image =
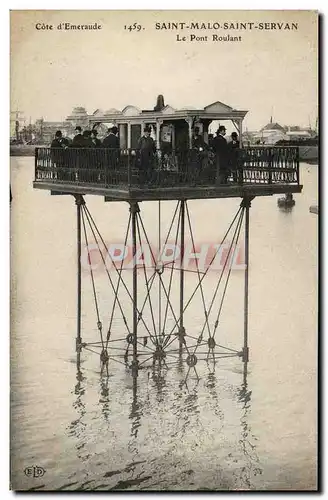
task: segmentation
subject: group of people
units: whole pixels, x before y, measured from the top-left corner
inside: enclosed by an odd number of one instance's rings
[[[197,127],[194,128],[191,156],[180,159],[180,170],[197,179],[208,175],[213,183],[225,184],[231,174],[235,182],[240,180],[241,173],[238,158],[239,142],[237,133],[233,132],[228,143],[225,137],[227,128],[220,125],[214,138],[210,133],[208,143],[205,142]],[[55,137],[51,144],[52,154],[52,159],[57,166],[69,167],[76,160],[75,166],[86,169],[90,168],[90,160],[93,166],[101,167],[112,172],[118,169],[120,161],[120,141],[118,135],[118,127],[113,125],[109,127],[107,136],[101,141],[97,137],[97,130],[83,130],[78,125],[75,130],[76,134],[71,141],[64,137],[60,130],[56,132]],[[151,179],[155,168],[156,146],[155,142],[151,136],[151,127],[146,125],[136,147],[134,166],[139,170],[139,182],[148,183]],[[70,155],[70,165],[66,164],[68,159],[64,161],[65,154],[59,152],[68,148],[81,149],[99,148],[99,152],[94,156],[81,152]]]
[[[76,134],[72,140],[65,138],[60,130],[55,133],[55,137],[51,144],[51,158],[56,167],[60,167],[60,171],[56,172],[58,178],[65,180],[71,179],[72,175],[75,180],[77,174],[80,180],[83,175],[88,176],[88,172],[81,172],[99,168],[105,171],[107,182],[120,170],[120,162],[121,158],[120,149],[120,141],[118,135],[118,127],[113,125],[108,128],[108,132],[105,138],[101,142],[97,136],[97,130],[84,130],[82,134],[81,126],[77,126],[75,130]],[[155,142],[151,136],[151,127],[146,125],[144,128],[143,134],[139,140],[134,159],[135,165],[139,171],[140,182],[144,183],[149,180],[149,175],[153,168],[153,161],[155,156],[156,148]],[[69,171],[70,167],[75,167],[79,171],[75,173]],[[97,152],[90,152],[91,148],[97,148]]]
[[[215,182],[219,184],[226,184],[229,176],[232,175],[233,180],[237,182],[242,180],[239,158],[239,151],[240,145],[237,132],[231,132],[231,139],[228,143],[226,139],[226,129],[223,125],[218,128],[215,138],[211,133],[209,136],[208,145],[199,132],[199,128],[194,128],[194,133],[192,146],[194,150],[204,154],[209,153],[214,158],[212,172],[214,175]]]
[[[98,148],[102,147],[109,148],[115,148],[119,149],[120,145],[118,135],[118,128],[115,126],[110,127],[108,130],[108,134],[102,142],[98,137],[98,133],[96,129],[82,131],[82,127],[78,126],[75,129],[76,134],[71,142],[67,137],[63,137],[62,133],[59,129],[55,134],[55,137],[51,144],[51,148],[66,148],[70,147],[75,148]]]

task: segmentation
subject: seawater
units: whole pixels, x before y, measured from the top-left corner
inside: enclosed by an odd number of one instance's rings
[[[10,164],[13,200],[11,208],[11,487],[16,490],[171,490],[314,490],[317,483],[317,281],[318,217],[309,212],[309,206],[318,200],[318,168],[313,165],[301,164],[302,194],[295,195],[296,205],[290,213],[277,208],[277,196],[253,199],[250,215],[249,361],[245,385],[243,366],[239,358],[221,360],[214,366],[204,361],[197,363],[198,382],[192,373],[186,378],[188,365],[172,363],[168,370],[141,369],[135,385],[128,370],[121,364],[113,361],[109,366],[109,377],[100,377],[99,355],[83,350],[81,368],[77,371],[75,349],[76,323],[76,207],[71,196],[50,196],[49,192],[33,189],[33,158],[15,156]],[[220,241],[238,207],[239,199],[188,202],[196,241]],[[243,323],[243,271],[235,270],[231,274],[218,335],[220,341],[227,345],[242,347]],[[128,216],[128,205],[124,203],[104,203],[102,198],[87,196],[86,201],[105,241],[118,241],[124,238]],[[99,340],[90,277],[85,274],[83,278],[83,303],[82,338]],[[110,313],[111,293],[106,275],[100,274],[95,278],[102,318],[105,324]],[[154,243],[157,237],[157,204],[149,202],[141,204],[142,216]],[[187,319],[187,330],[198,332],[203,324],[201,299],[194,302]],[[161,207],[163,230],[168,227],[175,204],[167,201]],[[209,300],[219,275],[212,271],[204,288],[205,300]],[[24,471],[31,466],[41,466],[45,472],[42,477],[27,476]],[[114,323],[114,337],[126,336],[119,323]],[[195,279],[193,274],[185,284],[191,289]]]

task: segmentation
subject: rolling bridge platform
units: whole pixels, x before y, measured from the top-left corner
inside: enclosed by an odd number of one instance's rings
[[[88,117],[89,127],[96,128],[103,138],[114,123],[118,130],[120,149],[90,148],[75,149],[70,146],[64,149],[36,148],[34,188],[47,190],[54,195],[73,195],[77,213],[77,313],[76,346],[78,368],[82,351],[91,351],[99,356],[102,374],[108,374],[114,365],[123,364],[129,368],[135,381],[139,370],[150,365],[165,369],[177,363],[186,363],[188,370],[186,381],[191,371],[198,378],[196,367],[199,361],[212,362],[231,357],[240,357],[246,367],[249,360],[248,319],[250,205],[254,197],[301,193],[298,147],[247,146],[237,150],[233,167],[227,179],[220,176],[220,165],[210,147],[210,126],[227,121],[232,123],[241,142],[243,121],[247,111],[235,109],[219,101],[200,109],[190,108],[176,109],[164,104],[164,96],[158,96],[156,107],[151,110],[142,110],[129,104],[121,111],[113,108],[103,113],[100,109]],[[217,281],[205,280],[216,254],[204,270],[198,268],[192,272],[184,262],[188,237],[192,244],[192,253],[196,255],[195,235],[188,205],[188,200],[236,198],[237,204],[236,212],[220,244],[228,246]],[[86,203],[85,195],[103,196],[105,201],[125,201],[130,210],[123,242],[131,241],[132,249],[132,267],[125,269],[123,263],[115,262]],[[227,332],[222,317],[227,289],[231,275],[232,264],[241,235],[244,241],[243,323],[236,332]],[[83,234],[88,257],[97,320],[94,328],[98,333],[82,328],[81,299],[82,285],[81,254]],[[107,274],[110,294],[104,312],[97,302],[97,283],[92,270],[89,243],[92,239],[96,244]],[[151,238],[143,219],[139,202],[156,201],[158,206],[158,253],[154,253],[149,242]],[[147,166],[142,164],[138,146],[143,128],[150,127],[156,150]],[[176,204],[169,230],[165,233],[162,220],[163,211],[173,206],[164,200],[175,200]],[[182,251],[167,261],[166,245],[175,234],[174,247]],[[203,139],[203,146],[196,149],[194,139],[196,128]],[[151,265],[146,266],[140,257],[148,252],[151,256]],[[195,320],[194,305],[197,299],[197,311],[201,307],[204,313]],[[235,345],[239,334],[242,338],[241,345]],[[210,286],[215,287],[209,301]],[[208,217],[214,217],[212,207]]]
[[[215,159],[209,159],[206,154],[187,150],[175,156],[173,164],[158,150],[146,179],[141,168],[137,164],[137,150],[106,150],[101,148],[87,149],[79,149],[69,148],[65,150],[55,151],[48,148],[36,148],[35,157],[35,173],[34,188],[48,190],[54,193],[104,196],[106,201],[188,200],[189,199],[268,196],[287,193],[300,193],[302,189],[299,177],[299,159],[297,147],[254,147],[239,149],[238,180],[234,180],[232,173],[225,184],[221,184],[217,181]]]
[[[183,357],[188,366],[187,378],[192,368],[197,376],[196,365],[199,360],[214,361],[227,357],[240,356],[246,367],[249,359],[248,332],[249,217],[251,202],[256,196],[268,196],[287,193],[300,193],[302,189],[300,182],[298,148],[250,147],[239,150],[237,168],[228,178],[226,184],[220,184],[214,159],[206,152],[185,151],[176,153],[174,160],[160,151],[155,154],[150,168],[146,170],[139,164],[137,150],[78,149],[70,148],[55,151],[48,148],[36,148],[34,188],[48,190],[53,194],[74,196],[77,209],[77,327],[76,346],[78,368],[82,349],[96,353],[100,356],[101,373],[109,372],[109,367],[112,362],[124,363],[131,368],[132,376],[136,378],[139,369],[147,366],[147,362],[167,368],[172,360],[183,362]],[[82,341],[81,310],[82,277],[81,268],[82,226],[85,234],[85,243],[88,248],[87,223],[94,239],[102,242],[106,254],[110,253],[86,205],[84,195],[104,196],[105,201],[126,201],[130,207],[130,215],[125,237],[125,243],[130,235],[133,252],[132,284],[124,281],[124,267],[115,266],[115,284],[106,267],[110,283],[112,302],[112,311],[109,325],[105,330],[95,295],[99,340],[90,343]],[[194,246],[194,237],[188,207],[188,199],[241,198],[240,206],[226,234],[230,234],[231,244],[210,305],[205,303],[203,289],[206,272],[201,273],[197,266],[198,282],[188,301],[185,296],[189,290],[185,282],[188,271],[184,266],[185,237],[188,229]],[[170,228],[176,224],[176,240],[182,248],[178,263],[172,260],[171,266],[162,262],[163,258],[160,249],[158,255],[152,255],[152,266],[150,270],[143,266],[145,284],[139,284],[142,279],[140,267],[137,263],[137,252],[144,254],[142,239],[150,242],[141,217],[139,202],[157,199],[159,207],[158,228],[161,235],[161,200],[176,200],[177,204]],[[222,345],[218,339],[220,328],[220,316],[231,271],[231,263],[240,235],[244,220],[245,268],[243,344],[240,348]],[[201,330],[191,331],[185,327],[189,306],[197,291],[204,310],[204,323]],[[117,347],[117,339],[112,339],[114,310],[119,308],[122,319],[121,331],[126,330],[126,335],[120,339],[121,347]],[[179,304],[175,304],[171,299],[172,281],[179,287]],[[123,292],[131,302],[130,315],[126,313],[120,301]],[[215,299],[221,294],[220,302],[216,306],[219,313],[213,316]],[[95,279],[90,265],[92,283],[95,291]],[[153,285],[156,280],[159,284],[155,293]],[[145,308],[148,303],[150,311],[147,316]],[[99,249],[104,265],[106,258]],[[132,348],[132,362],[130,362],[130,348]],[[159,248],[163,244],[159,236]],[[145,297],[141,300],[142,291]]]

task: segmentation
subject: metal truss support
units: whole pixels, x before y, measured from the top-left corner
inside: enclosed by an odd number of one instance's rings
[[[245,210],[245,270],[244,293],[244,340],[242,352],[242,359],[244,363],[248,363],[249,359],[248,334],[248,311],[249,289],[249,216],[251,201],[254,198],[245,197],[241,203],[241,205]]]
[[[132,376],[137,378],[138,374],[138,346],[137,342],[138,314],[137,293],[137,289],[138,281],[136,256],[137,252],[137,214],[141,211],[137,202],[130,202],[131,223],[132,241],[133,265],[133,283],[132,287],[133,315],[133,344],[132,342],[133,350],[133,359],[131,367],[132,369]]]
[[[84,199],[82,195],[74,195],[75,199],[75,203],[77,208],[77,325],[76,348],[78,362],[78,366],[80,363],[80,357],[82,340],[81,337],[81,206],[85,204]]]
[[[185,263],[185,256],[186,219],[188,223],[194,253],[195,249],[193,230],[186,200],[180,200],[176,205],[166,242],[176,221],[175,247],[180,239],[179,267],[172,261],[170,275],[163,278],[164,264],[160,266],[152,254],[155,266],[150,278],[147,274],[145,261],[142,265],[146,282],[146,291],[138,281],[140,272],[137,265],[139,258],[139,243],[142,257],[145,251],[141,239],[140,227],[150,249],[150,242],[140,214],[139,202],[128,200],[130,213],[129,222],[126,230],[125,247],[130,233],[132,248],[132,285],[128,286],[122,276],[123,260],[120,269],[112,266],[118,280],[115,286],[106,262],[111,255],[84,200],[82,195],[74,195],[77,209],[77,324],[76,347],[79,368],[82,348],[100,355],[101,373],[106,369],[107,377],[109,360],[130,367],[133,379],[137,378],[140,370],[149,367],[149,363],[167,369],[176,363],[181,363],[184,354],[188,355],[185,360],[188,366],[187,378],[192,367],[198,379],[195,366],[198,361],[213,361],[215,366],[217,360],[239,356],[246,365],[249,359],[248,336],[249,250],[249,210],[253,196],[244,197],[224,236],[223,241],[232,234],[229,251],[210,303],[206,304],[202,282],[216,257],[215,253],[204,274],[200,272],[197,264],[198,282],[188,300],[186,300],[186,282],[188,269]],[[98,341],[86,343],[82,342],[81,319],[81,234],[83,229],[86,244],[89,249],[89,241],[86,223],[95,241],[108,277],[110,288],[113,294],[113,305],[106,338],[103,329],[102,312],[99,307],[97,286],[90,259],[89,260],[90,273],[97,317],[97,326],[100,337]],[[243,347],[239,350],[222,345],[214,338],[216,333],[220,334],[220,317],[231,272],[229,261],[239,240],[243,225],[245,219],[245,267]],[[204,325],[201,331],[192,326],[185,330],[185,321],[189,317],[186,312],[198,290],[201,295],[204,312]],[[166,305],[162,333],[161,296],[159,293],[158,326],[156,322],[151,296],[152,285],[158,273],[159,285],[166,296]],[[118,339],[116,333],[112,339],[112,320],[117,306],[123,320],[122,329],[126,329],[128,335]],[[171,301],[171,287],[175,270],[178,301],[175,308]],[[128,323],[121,300],[123,294],[128,295],[130,302],[129,310],[131,317]],[[148,301],[149,314],[142,314]],[[149,335],[140,337],[144,327]],[[159,231],[159,245],[161,240]]]
[[[184,311],[184,258],[185,236],[185,200],[181,200],[180,209],[181,220],[180,237],[180,260],[181,264],[180,269],[180,307],[179,336],[179,356],[183,355],[182,354],[183,348],[185,342]]]

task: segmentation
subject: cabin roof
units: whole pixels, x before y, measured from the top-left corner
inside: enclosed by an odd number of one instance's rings
[[[219,101],[216,101],[202,108],[195,108],[190,106],[177,109],[168,104],[164,106],[161,110],[153,110],[141,109],[134,105],[129,104],[120,111],[114,108],[110,108],[101,115],[100,109],[90,117],[91,121],[96,116],[97,120],[102,119],[103,121],[122,120],[127,118],[132,120],[136,119],[140,120],[144,117],[148,119],[155,119],[163,117],[165,119],[181,119],[189,117],[216,119],[225,119],[244,118],[248,111],[235,109],[230,106]]]

